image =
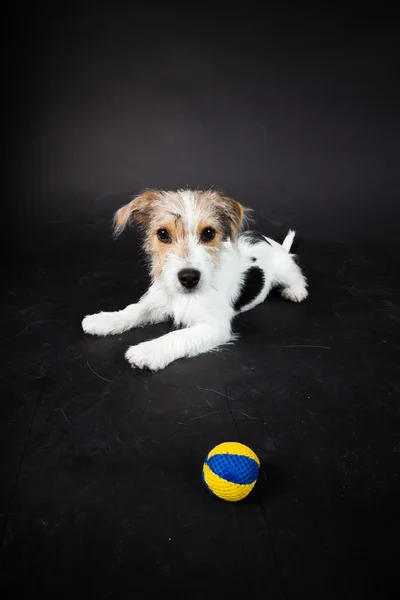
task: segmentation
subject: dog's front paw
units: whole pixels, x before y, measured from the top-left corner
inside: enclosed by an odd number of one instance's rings
[[[157,371],[163,369],[170,362],[162,348],[154,341],[139,343],[138,345],[129,347],[125,354],[126,360],[130,363],[133,368],[146,369],[153,371]]]
[[[119,326],[118,320],[115,315],[115,313],[105,312],[101,312],[96,314],[86,316],[82,322],[82,327],[84,332],[93,335],[101,336],[105,336],[110,334],[117,333],[119,329],[118,324]]]
[[[308,295],[307,288],[303,285],[299,284],[300,285],[294,285],[284,288],[281,293],[282,297],[293,302],[300,302],[306,299]]]

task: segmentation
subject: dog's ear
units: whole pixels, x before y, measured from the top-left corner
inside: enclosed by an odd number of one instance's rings
[[[154,190],[147,190],[135,198],[126,205],[120,208],[114,215],[113,230],[115,238],[124,230],[126,226],[136,220],[140,223],[144,223],[150,216],[155,202],[159,196],[158,192]]]
[[[244,207],[240,203],[233,199],[225,196],[221,196],[221,205],[224,213],[229,220],[230,224],[231,233],[231,237],[235,239],[242,226],[244,215]]]

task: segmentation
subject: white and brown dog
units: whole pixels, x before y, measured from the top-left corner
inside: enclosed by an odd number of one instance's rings
[[[116,312],[102,312],[84,317],[82,327],[86,333],[102,336],[121,333],[132,328],[172,319],[176,325],[182,328],[155,339],[128,348],[125,357],[133,367],[155,371],[162,369],[174,360],[211,351],[233,340],[231,322],[235,315],[253,308],[264,300],[272,287],[281,286],[283,297],[297,303],[307,297],[307,282],[290,251],[295,233],[290,230],[282,245],[255,232],[241,232],[245,211],[241,204],[212,190],[206,191],[181,190],[177,191],[150,191],[145,192],[117,211],[114,221],[114,235],[119,235],[128,223],[135,221],[144,228],[144,250],[150,259],[152,284],[146,294],[136,303]]]

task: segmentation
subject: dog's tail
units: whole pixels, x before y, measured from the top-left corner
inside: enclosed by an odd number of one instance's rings
[[[265,236],[264,236],[266,241],[271,245],[276,247],[280,247],[287,251],[289,253],[291,249],[295,235],[295,231],[291,230],[289,230],[285,238],[282,243],[283,244],[280,244],[274,240]]]
[[[291,230],[289,230],[283,242],[282,243],[282,247],[288,252],[290,252],[293,242],[295,235],[295,231]]]

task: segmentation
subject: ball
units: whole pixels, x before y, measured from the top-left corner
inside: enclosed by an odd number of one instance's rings
[[[202,475],[204,484],[211,493],[224,500],[232,502],[239,501],[246,497],[255,486],[260,466],[260,462],[256,454],[247,446],[237,442],[226,442],[216,446],[210,451],[205,460],[203,467]]]

